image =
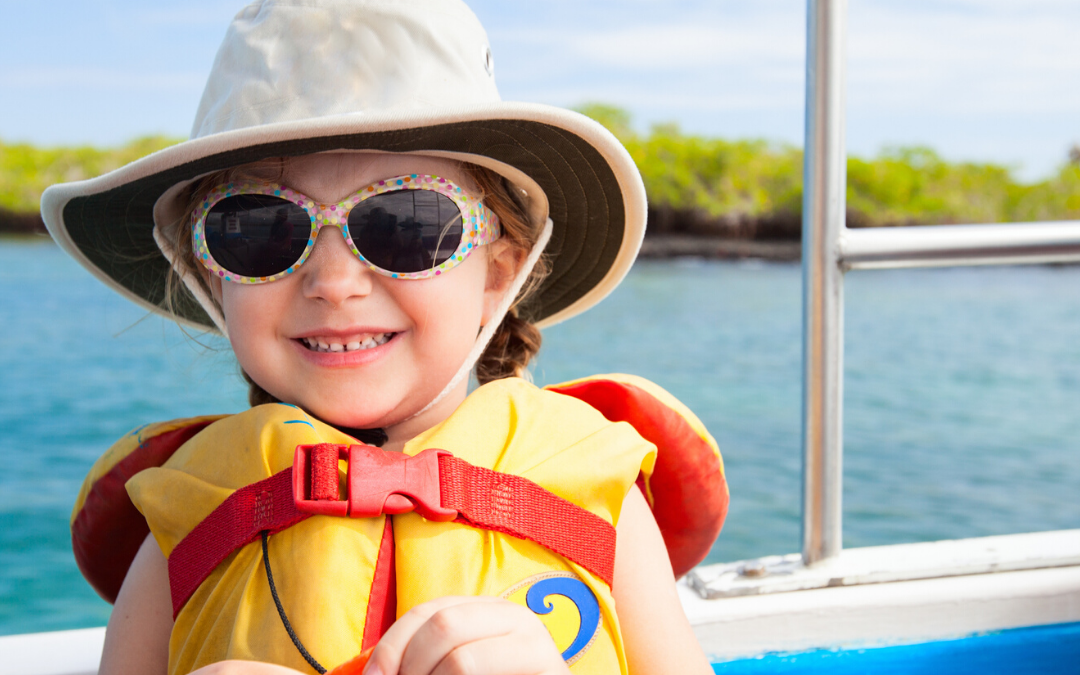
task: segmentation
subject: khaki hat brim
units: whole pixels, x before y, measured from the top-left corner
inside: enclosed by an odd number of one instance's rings
[[[644,231],[646,212],[645,194],[639,173],[622,145],[603,127],[579,113],[546,105],[503,102],[470,108],[428,109],[414,113],[350,114],[258,126],[211,135],[172,146],[97,178],[49,187],[42,197],[42,217],[57,243],[109,286],[150,310],[200,328],[214,329],[210,318],[187,289],[171,313],[164,305],[168,264],[153,238],[155,203],[175,185],[218,170],[260,160],[339,150],[362,150],[469,155],[493,160],[528,175],[544,192],[554,228],[546,253],[552,272],[520,310],[524,316],[544,327],[565,320],[596,304],[622,280],[636,257]]]

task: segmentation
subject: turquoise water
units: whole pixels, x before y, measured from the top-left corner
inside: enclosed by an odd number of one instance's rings
[[[865,272],[848,275],[847,300],[845,546],[857,546],[1080,527],[1080,414],[1080,267],[1023,268]],[[217,341],[206,347],[108,291],[51,244],[0,239],[0,374],[0,634],[102,625],[109,609],[83,582],[72,561],[66,526],[76,491],[89,464],[118,436],[147,421],[243,409],[245,391],[230,356]],[[548,330],[535,378],[544,384],[598,372],[624,371],[650,377],[688,403],[702,417],[723,448],[733,495],[728,522],[709,559],[717,562],[799,550],[800,270],[791,264],[644,261],[610,298],[586,316]]]

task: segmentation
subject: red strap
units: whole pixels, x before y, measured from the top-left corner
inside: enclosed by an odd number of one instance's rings
[[[339,455],[337,446],[327,443],[319,444],[312,448],[310,463],[311,471],[310,481],[311,485],[311,499],[316,501],[337,500],[339,495]]]
[[[458,511],[457,522],[530,540],[585,568],[611,586],[613,577],[616,534],[614,526],[599,516],[552,493],[526,478],[475,466],[447,454],[439,457],[439,479],[442,507]],[[311,515],[297,510],[293,493],[293,471],[291,467],[271,477],[237,490],[199,524],[173,549],[168,561],[174,618],[190,597],[219,564],[234,551],[258,538],[261,531],[277,532],[298,523]],[[392,575],[393,564],[383,565],[383,550],[391,540],[384,533],[372,593],[390,592],[394,585],[383,575]],[[377,601],[384,613],[378,618],[384,623],[388,597]]]
[[[386,518],[383,535],[375,567],[371,589],[369,595],[361,648],[363,650],[374,647],[396,619],[396,575],[394,549],[394,536],[391,518]]]
[[[234,551],[259,538],[261,531],[268,530],[271,534],[287,528],[311,516],[297,510],[293,498],[291,468],[265,479],[237,490],[202,521],[174,548],[168,559],[168,563],[174,619],[190,597],[219,564]]]
[[[537,543],[582,566],[611,586],[613,581],[616,529],[603,518],[552,493],[526,478],[475,466],[452,456],[440,456],[440,483],[443,507],[457,510],[459,515],[455,522],[461,522],[478,528],[500,532]]]

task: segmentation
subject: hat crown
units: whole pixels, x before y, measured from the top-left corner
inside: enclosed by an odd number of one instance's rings
[[[192,139],[229,130],[350,113],[387,113],[499,102],[488,39],[476,16],[459,0],[262,0],[245,7],[234,19],[217,54],[193,124]]]

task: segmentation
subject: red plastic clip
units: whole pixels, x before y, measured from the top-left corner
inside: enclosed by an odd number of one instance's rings
[[[414,456],[382,450],[371,445],[298,445],[294,457],[293,480],[294,501],[299,511],[314,514],[357,517],[372,517],[384,514],[399,514],[414,511],[428,520],[445,522],[453,520],[459,515],[455,509],[442,508],[439,478],[439,456],[452,454],[443,450],[427,449]],[[337,457],[348,461],[347,492],[344,499],[318,499],[312,492],[312,476],[320,470],[312,467],[312,462],[328,457],[336,465],[334,449]]]

